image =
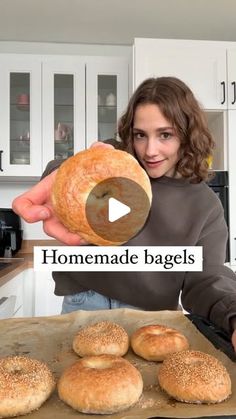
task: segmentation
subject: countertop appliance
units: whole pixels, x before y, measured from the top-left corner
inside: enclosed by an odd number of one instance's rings
[[[0,208],[0,257],[12,257],[12,255],[16,254],[19,249],[21,248],[23,232],[21,228],[21,219],[12,209],[8,208]]]
[[[222,204],[224,210],[224,214],[227,225],[229,231],[229,218],[228,199],[229,201],[228,194],[229,194],[228,187],[229,183],[228,182],[228,172],[226,171],[214,171],[214,177],[208,183],[208,184],[212,190],[216,193]],[[229,239],[227,243],[226,254],[226,258],[225,262],[229,262],[230,256],[229,241]]]

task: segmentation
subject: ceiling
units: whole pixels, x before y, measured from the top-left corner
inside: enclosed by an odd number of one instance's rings
[[[0,0],[0,41],[52,42],[63,43],[114,44],[125,45],[132,45],[134,38],[139,37],[216,40],[229,41],[236,41],[236,0]]]

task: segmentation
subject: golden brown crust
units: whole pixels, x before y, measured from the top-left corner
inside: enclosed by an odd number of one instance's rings
[[[175,329],[168,327],[155,324],[157,325],[150,325],[144,326],[138,329],[132,334],[131,339],[131,346],[134,352],[138,355],[147,360],[152,361],[162,361],[169,355],[175,352],[185,350],[189,348],[189,344],[187,338],[181,333]]]
[[[86,213],[86,201],[91,190],[98,184],[108,179],[113,178],[124,177],[139,184],[146,193],[149,200],[151,203],[152,195],[150,181],[148,176],[144,169],[140,166],[136,159],[128,153],[124,151],[101,147],[94,147],[80,152],[66,160],[60,167],[57,172],[52,192],[52,204],[57,215],[60,220],[70,231],[78,234],[89,243],[100,245],[117,245],[125,242],[123,241],[118,242],[101,237],[92,229],[87,220]],[[125,223],[125,228],[132,231],[135,227],[135,216],[133,222],[130,226]],[[101,205],[101,215],[105,212]],[[137,223],[141,222],[137,216]],[[140,206],[144,205],[141,201]],[[119,186],[121,190],[123,186]]]
[[[52,373],[46,364],[40,361],[22,356],[9,356],[4,358],[0,359],[0,417],[11,417],[26,414],[40,407],[51,394],[55,387],[55,382]]]
[[[129,338],[127,332],[120,325],[107,321],[104,321],[96,323],[87,326],[81,329],[73,339],[73,348],[76,353],[81,357],[85,356],[107,354],[113,355],[122,356],[128,351],[129,343]]]
[[[83,358],[65,370],[59,380],[58,385],[58,389],[59,397],[66,403],[75,409],[83,413],[106,414],[114,413],[128,408],[135,404],[142,394],[143,384],[141,375],[137,369],[128,361],[123,358],[110,355],[102,355],[98,356],[88,357]]]
[[[205,353],[198,351],[184,351],[180,353],[175,353],[165,360],[161,366],[158,373],[158,378],[161,388],[167,392],[172,397],[180,401],[191,403],[218,403],[223,401],[229,397],[231,393],[231,382],[230,377],[226,369],[220,361],[214,357]]]

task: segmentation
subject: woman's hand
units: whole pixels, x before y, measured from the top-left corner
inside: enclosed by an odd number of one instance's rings
[[[59,221],[54,212],[51,201],[51,194],[53,182],[54,182],[57,170],[48,175],[32,188],[26,192],[14,199],[12,206],[13,210],[28,223],[32,223],[42,221],[43,223],[43,228],[46,234],[58,240],[66,245],[75,245],[88,244],[79,235],[72,233]],[[91,147],[101,147],[114,148],[112,145],[101,142],[96,142],[91,145]]]
[[[76,245],[85,244],[85,242],[79,235],[69,232],[67,228],[58,220],[53,210],[51,202],[51,194],[52,186],[57,172],[56,170],[47,176],[32,188],[13,200],[12,206],[13,210],[28,223],[32,223],[42,221],[43,223],[43,228],[46,234],[54,238],[67,245]]]

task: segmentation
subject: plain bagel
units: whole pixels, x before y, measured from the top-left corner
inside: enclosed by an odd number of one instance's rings
[[[128,351],[129,345],[129,338],[127,333],[124,328],[117,324],[112,322],[106,321],[102,321],[92,324],[90,324],[82,328],[76,335],[73,340],[73,348],[76,353],[81,357],[85,356],[94,355],[108,354],[113,355],[122,356]]]
[[[231,394],[231,379],[224,365],[216,358],[208,354],[198,351],[184,351],[180,353],[175,353],[165,360],[158,371],[158,380],[161,387],[169,395],[179,401],[190,403],[218,403],[227,399]]]
[[[75,409],[83,413],[100,414],[110,414],[124,410],[134,405],[139,399],[142,393],[143,383],[141,375],[137,369],[128,361],[123,358],[110,355],[100,355],[98,356],[86,357],[81,359],[77,362],[65,370],[59,380],[58,385],[58,392],[60,399]]]
[[[0,418],[24,415],[40,407],[51,394],[55,387],[55,382],[52,373],[46,364],[38,360],[29,358],[24,356],[10,356],[0,359]]]
[[[52,190],[52,204],[55,212],[61,223],[65,225],[69,231],[77,234],[87,242],[98,245],[117,245],[127,242],[123,239],[125,230],[125,237],[133,237],[139,230],[143,226],[139,223],[145,222],[149,212],[152,195],[150,180],[146,172],[132,155],[123,151],[100,146],[90,148],[80,152],[64,161],[58,170],[55,179]],[[132,208],[132,212],[136,215],[132,217],[132,222],[127,223],[126,218],[122,217],[119,221],[119,229],[107,221],[107,208],[109,198],[115,196],[118,201],[125,203],[127,199],[137,203],[137,207]],[[96,215],[93,220],[98,229],[92,228],[88,220],[87,206],[88,198],[91,197],[91,213],[94,214],[93,208],[96,204]],[[139,185],[138,188],[143,191],[146,198],[137,200],[137,190],[134,188],[127,188],[127,183],[121,180],[127,179],[132,182]],[[114,228],[115,234],[110,234],[107,238],[107,222],[110,229]],[[108,187],[105,181],[110,179],[116,179]],[[99,189],[95,194],[94,189],[99,184]]]
[[[181,333],[176,329],[156,324],[144,326],[138,329],[132,334],[131,339],[131,346],[134,352],[141,357],[147,360],[152,361],[163,361],[166,357],[175,352],[185,350],[189,348],[189,344],[187,338]]]

